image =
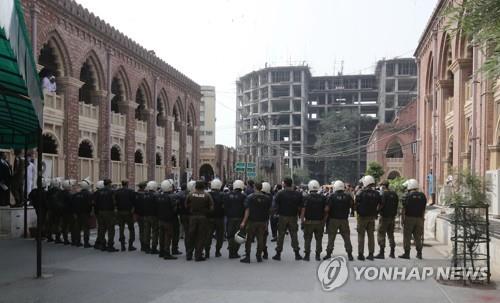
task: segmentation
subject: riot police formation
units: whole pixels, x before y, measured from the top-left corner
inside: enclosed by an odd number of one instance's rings
[[[381,182],[379,192],[375,188],[375,179],[366,175],[361,181],[363,185],[354,198],[341,180],[335,181],[331,189],[324,190],[316,180],[310,180],[306,190],[295,190],[289,177],[283,180],[283,189],[272,192],[269,182],[254,182],[249,196],[245,194],[245,183],[237,179],[232,185],[232,190],[227,190],[220,180],[214,178],[208,186],[202,181],[191,181],[176,190],[173,180],[164,180],[159,184],[153,181],[139,183],[137,192],[130,188],[126,180],[122,181],[121,189],[113,190],[109,179],[96,181],[94,193],[91,180],[87,178],[78,182],[56,178],[42,181],[42,188],[33,190],[30,199],[41,222],[42,232],[49,242],[87,248],[92,247],[90,240],[90,231],[95,216],[97,220],[97,237],[93,246],[97,249],[110,252],[119,251],[114,247],[115,229],[118,224],[121,251],[134,251],[137,224],[141,251],[150,254],[156,254],[166,260],[175,260],[182,253],[178,248],[179,239],[184,233],[186,260],[203,261],[210,257],[213,241],[215,257],[220,257],[223,245],[226,240],[230,259],[240,258],[239,247],[244,244],[245,256],[239,261],[250,264],[252,244],[256,242],[256,259],[258,263],[268,258],[267,245],[269,226],[277,229],[276,255],[272,259],[280,261],[285,235],[289,235],[296,260],[310,261],[312,240],[315,240],[314,260],[329,259],[333,256],[336,237],[340,232],[349,261],[354,259],[350,235],[349,216],[354,210],[357,217],[358,249],[358,260],[365,260],[365,237],[369,238],[367,260],[385,259],[386,238],[389,244],[389,257],[395,258],[394,232],[399,212],[402,216],[404,252],[399,258],[409,259],[412,238],[415,243],[417,258],[422,259],[423,226],[426,204],[426,196],[418,190],[419,186],[416,180],[410,179],[405,184],[408,191],[401,200],[403,209],[399,210],[399,195],[390,189],[387,182]],[[304,245],[304,257],[300,256],[298,234],[299,219],[303,227]],[[323,234],[325,223],[328,237],[326,252],[322,259],[323,245]],[[378,218],[377,237],[379,253],[374,256],[375,242],[375,223]],[[272,217],[278,220],[277,228],[272,226]],[[77,184],[81,190],[74,190]],[[37,195],[40,189],[43,195]]]

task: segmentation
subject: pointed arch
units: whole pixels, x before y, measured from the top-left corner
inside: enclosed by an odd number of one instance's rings
[[[177,98],[172,108],[171,116],[173,116],[175,121],[185,121],[185,112],[183,106],[182,101],[180,97],[177,97]]]
[[[189,126],[193,127],[199,125],[195,109],[193,103],[190,103],[189,106],[187,116],[187,121],[190,125]]]
[[[144,94],[144,99],[145,97],[146,104],[145,104],[147,108],[154,108],[154,104],[152,102],[152,92],[150,86],[147,81],[146,79],[142,79],[137,89],[136,94],[140,91]]]
[[[95,77],[96,89],[100,89],[101,90],[105,88],[106,88],[105,79],[105,75],[103,66],[96,52],[92,49],[83,57],[82,56],[82,60],[79,65],[80,68],[86,63],[90,66],[93,72]]]
[[[402,146],[398,139],[396,138],[388,143],[386,147],[386,152],[385,157],[388,158],[403,158],[404,156]]]
[[[64,76],[73,75],[73,69],[68,50],[66,44],[57,30],[52,30],[47,36],[47,40],[41,44],[41,47],[39,47],[38,59],[38,63],[42,65],[48,69],[55,69],[50,71],[56,74],[54,75],[58,77]],[[53,60],[55,62],[48,62]]]
[[[165,126],[167,116],[170,111],[169,109],[168,98],[167,94],[164,88],[161,88],[156,101],[156,122],[157,126],[161,126],[161,127]]]
[[[431,52],[430,51],[429,58],[427,64],[427,71],[425,81],[425,92],[426,94],[430,94],[433,91],[434,87],[434,69],[433,65],[434,61],[433,53]]]
[[[441,41],[440,48],[438,64],[438,75],[440,79],[448,79],[448,80],[452,78],[452,74],[449,67],[454,58],[453,53],[453,49],[451,45],[452,40],[449,34],[444,33]]]
[[[121,64],[114,73],[112,79],[116,79],[119,83],[124,97],[127,101],[132,99],[132,94],[130,82],[128,75],[125,68]]]

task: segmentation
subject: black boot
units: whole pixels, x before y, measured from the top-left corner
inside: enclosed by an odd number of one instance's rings
[[[369,253],[369,255],[365,258],[368,260],[373,261],[374,260],[374,256],[373,253]]]
[[[361,261],[365,261],[365,259],[364,255],[360,254],[359,254],[357,258],[357,259]]]
[[[395,248],[393,247],[391,247],[389,257],[391,258],[395,258]]]
[[[239,261],[242,263],[250,263],[250,258],[248,253],[244,258]]]
[[[133,246],[133,242],[129,242],[128,251],[133,251],[138,250]]]
[[[305,253],[303,259],[305,261],[310,261],[310,253]]]
[[[385,249],[380,249],[379,254],[374,257],[376,259],[385,259],[384,250]]]
[[[263,257],[261,255],[257,255],[256,258],[257,262],[259,262],[259,263],[263,261]]]
[[[153,254],[159,254],[159,251],[155,248],[153,249],[148,253]]]
[[[409,251],[405,251],[405,253],[399,256],[399,258],[406,259],[410,259],[410,255]]]
[[[275,256],[272,257],[272,259],[277,261],[281,261],[281,257],[280,253],[277,252],[275,255]]]
[[[315,255],[315,259],[316,261],[320,261],[321,260],[320,253],[316,253]]]
[[[89,242],[85,242],[83,246],[84,248],[88,248],[92,247]]]
[[[348,255],[348,259],[349,261],[353,261],[354,259],[354,258],[351,252],[349,252]]]
[[[187,253],[186,258],[187,261],[191,261],[193,258],[192,253]]]
[[[205,250],[205,255],[203,256],[207,259],[211,258],[210,257],[210,250]]]
[[[300,255],[299,251],[295,251],[295,259],[296,261],[301,260],[302,260],[302,256]]]
[[[220,250],[216,250],[215,255],[215,257],[221,257],[221,255]]]
[[[331,258],[331,254],[332,253],[328,252],[327,253],[323,258],[323,260],[327,260]]]
[[[108,252],[116,252],[119,250],[117,249],[113,246],[109,246],[107,249]]]
[[[178,258],[174,256],[169,253],[166,253],[164,257],[162,257],[166,260],[175,260]]]
[[[421,251],[417,251],[417,253],[416,257],[421,260],[422,258],[422,252]]]
[[[263,253],[262,258],[266,260],[268,259],[268,253],[267,248],[263,250]]]
[[[173,249],[172,251],[172,255],[180,255],[183,253],[177,249]]]
[[[122,252],[126,251],[125,243],[123,242],[121,242],[121,250]]]

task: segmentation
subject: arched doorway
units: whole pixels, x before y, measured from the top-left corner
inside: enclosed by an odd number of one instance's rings
[[[211,181],[214,177],[215,176],[214,171],[211,165],[207,163],[201,165],[199,171],[199,175],[201,179],[207,181]]]
[[[99,176],[98,175],[98,165],[97,161],[93,158],[94,154],[93,149],[93,144],[88,140],[82,140],[79,145],[78,153],[79,159],[79,178],[82,179],[89,177],[93,180],[97,180]]]

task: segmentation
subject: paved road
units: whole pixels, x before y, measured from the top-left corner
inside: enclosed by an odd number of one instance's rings
[[[34,279],[35,241],[18,239],[0,241],[0,302],[132,302],[239,302],[308,302],[359,302],[382,303],[401,302],[407,303],[418,302],[500,302],[500,291],[494,288],[486,289],[475,289],[441,285],[433,279],[422,281],[354,281],[352,272],[346,284],[330,292],[323,291],[317,277],[318,262],[294,261],[288,238],[285,243],[285,251],[280,262],[271,260],[260,263],[242,264],[236,260],[229,260],[225,249],[222,258],[213,258],[205,262],[188,262],[183,258],[172,262],[138,252],[124,252],[110,253],[93,250],[44,243],[44,272],[47,277],[43,279]],[[422,265],[445,261],[433,247],[424,247],[424,261],[389,259],[381,261],[350,262],[349,267],[364,265],[394,265],[405,266],[409,264]],[[335,252],[341,255],[345,252],[339,236]],[[356,236],[352,227],[352,240],[356,250]],[[269,243],[269,248],[274,248],[274,243]],[[398,247],[402,245],[398,236]]]

